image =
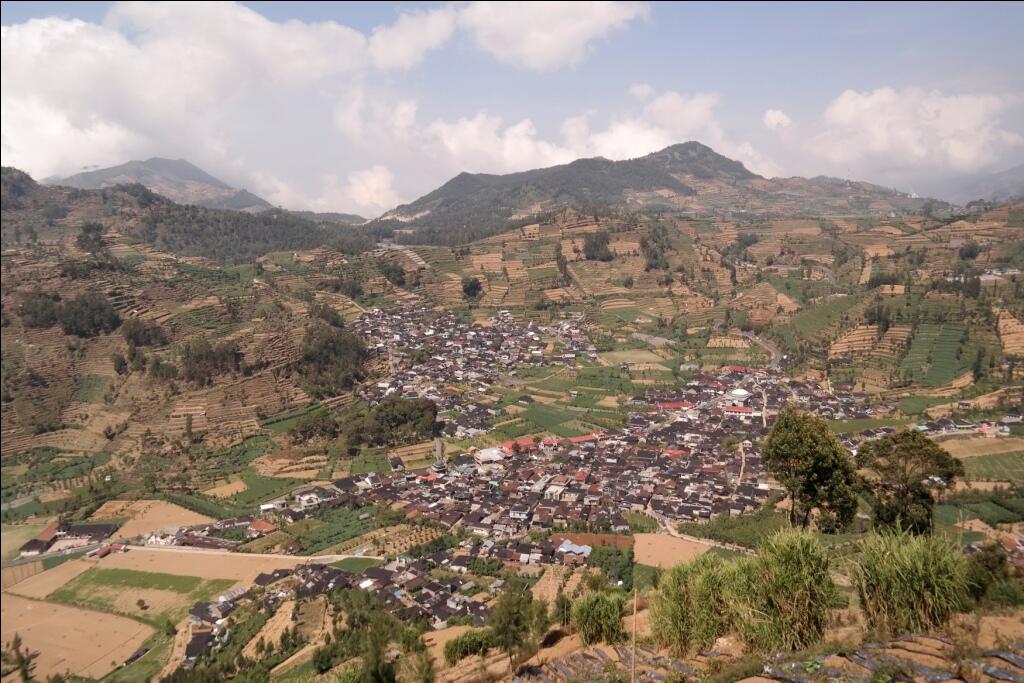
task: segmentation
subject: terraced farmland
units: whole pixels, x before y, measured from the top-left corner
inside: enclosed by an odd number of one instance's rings
[[[963,324],[921,324],[916,331],[909,350],[901,365],[901,372],[910,378],[919,381],[927,386],[940,386],[953,380],[963,369],[963,363],[959,353],[966,330]]]

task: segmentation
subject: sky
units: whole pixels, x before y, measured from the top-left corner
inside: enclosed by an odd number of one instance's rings
[[[734,3],[553,2],[373,3],[95,3],[2,2],[1,159],[39,179],[156,156],[187,159],[225,181],[287,208],[352,212],[371,217],[418,198],[461,172],[507,173],[563,163],[582,157],[632,158],[695,139],[767,176],[828,175],[868,181],[922,194],[952,178],[1005,169],[1024,162],[1024,3]]]

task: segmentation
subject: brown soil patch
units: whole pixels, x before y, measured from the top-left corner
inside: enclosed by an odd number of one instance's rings
[[[1006,616],[987,616],[982,618],[979,625],[978,640],[978,646],[984,649],[990,649],[1004,646],[1007,643],[1024,641],[1024,609],[1019,608],[1010,615]]]
[[[282,633],[292,625],[292,614],[295,604],[294,599],[283,602],[273,616],[268,620],[257,634],[246,645],[242,652],[244,656],[253,660],[257,660],[257,644],[262,637],[265,644],[279,644]]]
[[[124,617],[52,603],[38,602],[6,593],[2,601],[0,637],[4,643],[9,642],[17,631],[28,650],[40,652],[34,674],[40,678],[68,672],[95,679],[101,678],[118,666],[155,632],[151,627]]]
[[[633,534],[636,541],[634,548],[634,556],[637,563],[665,568],[696,558],[709,550],[712,546],[707,544],[662,534]]]
[[[67,561],[53,568],[25,579],[12,588],[8,592],[15,593],[29,598],[42,599],[62,587],[67,583],[94,566],[93,562],[81,559]]]
[[[101,506],[90,519],[99,520],[126,516],[130,518],[113,536],[118,539],[144,536],[161,529],[196,525],[210,523],[213,519],[168,502],[151,500],[141,500],[137,501],[110,501]]]

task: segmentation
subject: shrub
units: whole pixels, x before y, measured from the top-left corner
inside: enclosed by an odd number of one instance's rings
[[[571,624],[576,629],[585,645],[601,642],[612,644],[623,639],[622,620],[623,595],[614,593],[598,593],[589,594],[574,603],[571,613]]]
[[[924,630],[945,624],[955,611],[965,606],[968,596],[969,584],[967,559],[953,543],[941,537],[915,536],[899,533],[873,534],[861,542],[861,554],[854,566],[852,574],[868,624],[882,633],[898,633]]]
[[[492,630],[482,629],[471,630],[447,642],[444,648],[444,654],[445,660],[450,667],[468,656],[476,655],[484,656],[495,644],[495,639]]]

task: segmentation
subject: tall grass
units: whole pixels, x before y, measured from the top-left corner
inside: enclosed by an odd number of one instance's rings
[[[868,625],[880,633],[892,634],[929,629],[945,624],[954,612],[967,606],[969,591],[968,565],[966,558],[955,544],[939,536],[914,536],[898,533],[873,534],[861,542],[861,554],[853,565],[852,574]]]
[[[815,537],[806,532],[791,531],[775,534],[760,545],[756,557],[739,561],[737,569],[741,582],[733,596],[731,609],[737,633],[750,651],[798,650],[811,646],[822,639],[827,624],[829,611],[836,600],[838,591],[829,574],[829,557],[827,551]]]
[[[656,638],[681,657],[711,647],[718,638],[728,632],[730,625],[726,595],[730,585],[734,582],[734,567],[718,555],[707,553],[694,560],[675,566],[662,575],[657,589],[652,595],[650,606],[653,632]]]
[[[783,531],[762,542],[756,557],[730,560],[708,553],[693,561],[674,567],[663,575],[651,599],[652,624],[655,637],[678,654],[685,655],[710,648],[718,638],[734,631],[750,651],[760,652],[801,649],[817,643],[823,636],[830,608],[835,602],[837,589],[829,574],[829,555],[815,537],[805,532]]]

